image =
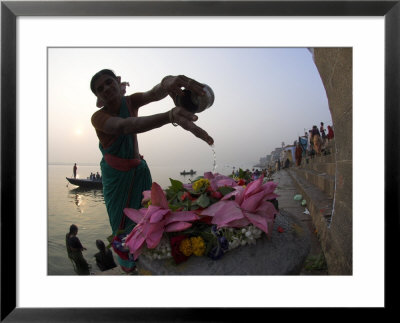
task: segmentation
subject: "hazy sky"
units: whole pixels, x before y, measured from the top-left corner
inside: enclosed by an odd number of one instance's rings
[[[214,138],[218,166],[224,164],[233,165],[255,163],[283,143],[290,144],[307,130],[323,121],[326,126],[332,124],[325,91],[310,51],[305,48],[237,48],[48,48],[48,148],[49,162],[86,163],[99,163],[101,156],[98,146],[98,140],[90,120],[96,109],[96,99],[89,87],[91,77],[98,71],[104,68],[112,69],[122,80],[130,83],[126,94],[149,90],[165,76],[182,74],[209,85],[216,95],[213,106],[199,114],[198,124]],[[186,165],[212,165],[212,151],[207,144],[180,128],[168,124],[160,128],[138,135],[140,153],[153,165],[181,164],[183,159]],[[139,116],[169,111],[174,105],[172,99],[168,97],[139,109]]]

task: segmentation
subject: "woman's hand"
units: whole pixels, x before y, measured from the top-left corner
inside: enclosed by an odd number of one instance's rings
[[[161,84],[164,90],[167,91],[174,101],[175,102],[176,97],[183,95],[182,87],[183,88],[187,89],[199,95],[206,95],[203,89],[204,85],[194,80],[183,75],[177,76],[167,76],[162,79]]]
[[[197,137],[205,141],[208,145],[213,145],[214,141],[212,137],[210,137],[206,131],[196,125],[193,121],[197,121],[198,117],[194,114],[181,107],[176,107],[171,110],[170,115],[172,120],[170,121],[179,125],[186,130],[191,132]]]

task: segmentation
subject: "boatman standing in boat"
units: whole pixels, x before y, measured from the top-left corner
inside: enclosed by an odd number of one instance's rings
[[[94,113],[91,120],[99,140],[99,147],[103,157],[100,164],[102,175],[104,198],[114,237],[119,230],[131,231],[135,224],[123,214],[123,208],[133,208],[137,209],[141,208],[142,192],[151,189],[152,181],[150,171],[143,157],[139,154],[137,134],[149,131],[171,123],[193,133],[197,137],[212,145],[214,141],[205,131],[194,123],[199,117],[181,107],[177,106],[165,112],[148,116],[138,117],[139,108],[153,102],[163,99],[169,95],[174,98],[183,94],[183,87],[199,95],[204,95],[202,84],[183,75],[177,76],[165,76],[161,82],[148,91],[124,96],[126,83],[121,83],[121,78],[116,76],[113,71],[106,69],[95,74],[92,78],[90,85],[92,91],[97,97],[99,107],[104,106]],[[135,267],[134,261],[118,254],[118,262],[126,272],[133,271]]]
[[[73,167],[73,174],[74,178],[76,178],[77,168],[76,162]]]

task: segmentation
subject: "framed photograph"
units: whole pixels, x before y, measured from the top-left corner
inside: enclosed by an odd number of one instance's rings
[[[233,320],[239,311],[261,311],[268,309],[311,307],[327,308],[368,307],[392,309],[393,304],[388,289],[391,280],[398,281],[392,274],[392,255],[399,253],[391,239],[399,233],[398,204],[398,137],[400,70],[400,5],[398,1],[84,1],[2,1],[1,6],[1,188],[1,320],[6,322],[37,321],[62,322],[96,320],[101,322]],[[49,103],[62,105],[80,115],[90,102],[77,106],[71,97],[80,95],[71,84],[81,82],[67,74],[72,71],[85,70],[94,55],[112,56],[115,49],[123,49],[115,61],[128,59],[131,48],[149,50],[134,57],[154,62],[150,68],[158,70],[156,51],[166,56],[177,57],[176,53],[160,50],[191,49],[302,48],[317,62],[320,48],[350,48],[352,61],[352,115],[347,121],[353,131],[351,140],[352,150],[349,157],[339,149],[336,153],[351,166],[353,208],[349,211],[354,218],[349,227],[338,227],[333,230],[352,231],[353,255],[346,273],[321,277],[295,275],[251,276],[125,276],[79,276],[61,271],[49,264],[48,252],[52,247],[48,197],[52,194],[48,164],[55,149],[51,139],[54,133],[64,137],[63,112],[57,111],[58,129],[52,129],[53,112],[49,110]],[[74,133],[77,151],[81,151],[85,144],[82,127],[77,124],[67,128]],[[68,199],[79,212],[84,210],[79,195]],[[324,286],[317,298],[310,285]],[[54,99],[55,85],[67,83],[64,89],[61,85]],[[62,60],[66,52],[75,60]],[[337,79],[325,80],[320,70],[322,81],[336,83]],[[53,72],[56,66],[63,72],[56,76]],[[249,112],[243,111],[242,116],[251,120]],[[169,162],[168,152],[164,151],[165,163]],[[88,82],[86,73],[82,88]],[[71,221],[59,221],[65,225]]]

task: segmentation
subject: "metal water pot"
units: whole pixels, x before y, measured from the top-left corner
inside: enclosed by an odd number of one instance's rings
[[[183,107],[189,111],[193,113],[198,113],[203,111],[211,106],[214,102],[215,97],[212,89],[207,85],[203,83],[203,89],[206,95],[197,95],[196,93],[192,93],[190,90],[186,89],[182,90],[184,94],[176,97],[176,105]]]

